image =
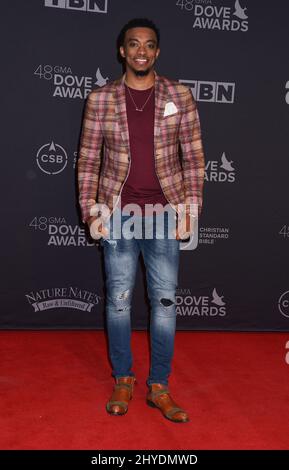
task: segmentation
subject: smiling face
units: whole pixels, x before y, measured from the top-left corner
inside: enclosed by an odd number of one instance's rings
[[[145,27],[136,27],[128,30],[125,35],[124,44],[120,49],[121,56],[125,59],[127,72],[132,72],[137,76],[145,76],[152,72],[155,63],[160,51],[157,45],[157,38],[156,33],[152,29]]]

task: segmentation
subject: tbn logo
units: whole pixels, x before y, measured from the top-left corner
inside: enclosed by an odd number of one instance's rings
[[[181,79],[179,81],[190,87],[192,91],[194,98],[198,101],[202,101],[220,103],[228,103],[233,104],[235,97],[235,83],[205,81],[186,80]]]
[[[76,10],[83,11],[98,13],[107,13],[107,6],[108,0],[45,0],[45,7],[52,7],[59,8]]]

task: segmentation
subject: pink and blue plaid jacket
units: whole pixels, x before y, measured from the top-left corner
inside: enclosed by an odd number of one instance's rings
[[[83,122],[78,163],[78,178],[79,200],[82,216],[82,221],[86,222],[90,215],[90,207],[96,203],[106,204],[111,212],[115,209],[129,171],[131,157],[130,153],[129,136],[126,107],[124,76],[102,87],[91,91],[87,100]],[[195,101],[189,88],[176,81],[172,81],[155,73],[155,113],[154,132],[155,166],[157,176],[164,194],[171,206],[177,211],[177,204],[197,204],[199,214],[202,206],[202,195],[204,176],[204,158],[201,138],[200,123]],[[173,114],[164,115],[166,103],[173,103]]]

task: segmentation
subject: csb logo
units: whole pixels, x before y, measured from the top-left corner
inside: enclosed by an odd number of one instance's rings
[[[53,142],[45,144],[38,150],[36,158],[37,164],[41,171],[47,174],[52,175],[59,174],[66,168],[68,159],[67,154],[64,148],[58,144],[56,144],[52,141]]]
[[[278,303],[278,307],[281,314],[288,318],[289,318],[289,291],[285,291],[280,297]]]

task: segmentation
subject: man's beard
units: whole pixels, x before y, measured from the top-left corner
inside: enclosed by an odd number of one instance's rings
[[[145,70],[137,70],[133,69],[134,74],[139,77],[143,77],[148,75],[151,69],[149,68]]]
[[[150,72],[153,67],[154,66],[151,66],[149,67],[145,70],[138,70],[133,67],[131,67],[131,69],[137,78],[138,77],[146,77]]]

